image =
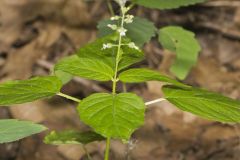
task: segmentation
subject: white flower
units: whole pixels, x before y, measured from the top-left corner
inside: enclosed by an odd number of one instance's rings
[[[132,15],[126,15],[126,17],[124,21],[127,23],[132,23],[133,21],[134,16]]]
[[[120,36],[126,36],[126,34],[127,30],[124,28],[119,28],[118,31],[120,34]]]
[[[117,25],[108,24],[107,26],[113,30],[117,30],[118,26],[117,28]]]
[[[127,45],[131,48],[135,48],[133,49],[139,50],[139,47],[136,46],[135,43],[132,42]]]
[[[123,14],[127,13],[130,9],[129,7],[122,7],[121,9]]]
[[[112,22],[113,21],[116,20],[118,20],[122,17],[118,16],[113,16],[115,17],[111,17]]]
[[[114,47],[113,46],[113,44],[109,43],[105,44],[103,44],[102,50],[106,49]]]

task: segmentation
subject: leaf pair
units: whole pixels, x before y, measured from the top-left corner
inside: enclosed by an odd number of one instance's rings
[[[107,81],[111,80],[114,75],[114,72],[116,60],[117,48],[115,47],[102,50],[103,44],[112,43],[116,43],[116,38],[113,34],[105,37],[98,39],[94,42],[86,45],[78,51],[77,55],[67,57],[59,61],[55,66],[54,71],[63,71],[70,74],[84,78],[94,80],[103,81]],[[122,56],[118,68],[119,71],[133,64],[143,60],[144,56],[143,52],[139,50],[134,49],[127,46],[122,46]],[[128,43],[129,41],[126,37],[122,42]]]
[[[107,137],[116,138],[124,140],[128,140],[133,132],[144,123],[145,105],[142,99],[136,95],[132,93],[109,94],[105,93],[97,93],[90,96],[84,99],[79,103],[78,110],[80,118],[83,122],[91,127],[98,133],[107,138]],[[189,87],[181,83],[166,76],[162,75],[158,72],[147,69],[132,69],[122,72],[119,76],[119,80],[126,83],[137,83],[149,81],[160,81],[165,82],[169,84],[174,84],[178,86],[185,87]]]

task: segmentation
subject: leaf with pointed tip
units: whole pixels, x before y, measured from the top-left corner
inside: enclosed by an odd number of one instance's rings
[[[101,61],[101,59],[80,58],[78,56],[74,55],[74,56],[67,57],[59,61],[55,66],[54,70],[57,71],[59,70],[62,71],[69,73],[75,76],[77,76],[88,79],[102,81],[107,81],[111,80],[114,75],[113,69]]]
[[[108,49],[102,49],[104,44],[110,43],[115,44],[117,43],[117,36],[113,35],[111,35],[101,38],[99,38],[95,41],[79,49],[78,53],[76,54],[81,58],[86,58],[96,60],[100,60],[104,63],[111,67],[113,69],[115,69],[115,64],[117,52],[117,48],[116,47]],[[122,46],[122,50],[123,54],[118,68],[119,71],[135,63],[142,61],[144,57],[144,55],[142,51],[131,48],[130,48],[127,46]],[[126,38],[125,38],[122,40],[126,43],[130,41]]]
[[[44,142],[47,144],[57,145],[70,144],[87,144],[96,141],[100,141],[105,140],[105,138],[98,134],[92,131],[82,132],[69,130],[67,131],[63,131],[59,132],[53,131],[45,137]]]
[[[240,101],[229,98],[221,95],[217,93],[207,91],[202,89],[194,88],[182,88],[175,86],[169,86],[169,85],[163,87],[163,91],[166,99],[173,104],[179,108],[184,111],[190,112],[194,114],[207,119],[214,120],[222,122],[240,122]]]
[[[91,127],[98,133],[105,137],[117,138],[125,140],[129,139],[132,133],[139,127],[144,124],[144,119],[145,105],[142,99],[136,95],[132,93],[123,93],[114,95],[105,93],[98,93],[90,96],[84,99],[79,103],[78,110],[81,120],[85,123]]]
[[[157,81],[166,82],[172,84],[174,84],[180,86],[186,87],[186,85],[182,83],[168,77],[160,74],[160,73],[149,69],[139,68],[137,69],[130,69],[121,73],[119,76],[119,80],[126,83],[139,83],[149,81]]]
[[[139,5],[141,5],[145,7],[159,9],[173,9],[185,6],[192,5],[199,3],[205,2],[207,0],[131,0],[135,3]]]
[[[53,96],[60,91],[62,84],[60,80],[57,77],[53,76],[47,76],[45,77],[37,77],[27,80],[11,81],[5,82],[7,83],[0,84],[0,105],[6,105],[19,104],[33,101],[39,99],[47,97]]]
[[[154,24],[146,19],[139,17],[134,17],[133,22],[128,24],[125,24],[125,28],[127,29],[127,37],[131,39],[136,45],[141,47],[143,44],[150,41],[152,37],[154,37],[156,34],[157,29],[155,28]],[[106,25],[111,24],[116,24],[116,26],[118,22],[117,21],[113,21],[109,19],[105,20],[103,20],[99,22],[98,26],[99,34],[100,37],[106,36],[113,33],[115,32]]]
[[[194,33],[193,33],[182,28],[182,27],[171,26],[169,27],[165,27],[161,29],[160,28],[159,37],[159,41],[163,46],[164,48],[169,50],[177,54],[177,57],[172,67],[171,66],[171,70],[178,78],[183,79],[187,76],[192,67],[196,64],[198,57],[198,55],[201,49],[199,44],[195,37]]]
[[[26,137],[39,133],[47,129],[47,128],[43,126],[38,124],[34,124],[33,122],[25,121],[21,121],[14,119],[3,119],[5,120],[0,120],[0,143],[7,143],[19,140]]]

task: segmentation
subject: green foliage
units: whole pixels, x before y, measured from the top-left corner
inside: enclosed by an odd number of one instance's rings
[[[117,44],[117,42],[116,42],[118,37],[115,35],[110,35],[105,37],[97,39],[97,40],[79,49],[78,53],[77,53],[80,58],[88,58],[93,60],[93,61],[97,60],[97,61],[101,60],[101,61],[109,66],[114,69],[115,67],[115,61],[117,53],[117,49],[116,47],[102,50],[103,44],[112,43]],[[122,49],[122,55],[120,63],[118,68],[121,70],[135,63],[142,61],[144,57],[144,55],[142,51],[133,49],[134,48],[130,48],[127,46],[123,46]],[[130,41],[126,38],[124,39],[123,39],[126,43]]]
[[[133,23],[126,24],[125,27],[128,31],[127,32],[127,37],[129,37],[136,45],[141,46],[145,43],[150,41],[152,37],[154,37],[156,34],[157,29],[155,28],[154,24],[146,19],[140,17],[136,17],[133,19]],[[103,20],[98,23],[99,36],[101,37],[109,35],[114,33],[115,32],[106,25],[110,24],[115,24],[120,23],[116,21],[112,21],[109,19],[105,20]]]
[[[119,78],[122,82],[129,83],[139,83],[149,81],[157,81],[166,82],[172,84],[178,85],[179,86],[183,86],[185,87],[186,85],[179,82],[175,80],[161,74],[159,72],[148,69],[143,68],[145,69],[138,68],[140,69],[130,69],[121,73],[119,76]]]
[[[159,40],[163,47],[177,54],[177,57],[175,62],[171,68],[171,70],[178,78],[183,79],[186,77],[192,67],[196,64],[198,57],[199,52],[201,49],[199,44],[195,37],[194,33],[191,32],[184,29],[180,27],[172,26],[168,27],[165,27],[159,30]]]
[[[58,62],[55,66],[55,71],[59,71],[58,70],[66,72],[72,74],[72,75],[81,77],[94,80],[103,81],[107,81],[111,80],[114,74],[113,69],[106,64],[101,61],[101,59],[80,58],[78,56],[74,55],[63,59]]]
[[[104,93],[98,93],[90,96],[86,98],[81,101],[78,107],[78,110],[81,120],[85,123],[91,127],[98,133],[107,138],[111,137],[112,138],[116,138],[126,140],[128,140],[135,129],[144,124],[144,119],[145,105],[143,101],[139,97],[132,93],[123,93],[115,95]]]
[[[135,3],[139,5],[141,5],[145,7],[159,9],[173,9],[178,8],[184,6],[192,5],[198,3],[204,2],[207,0],[131,0]]]
[[[65,84],[69,82],[73,77],[72,75],[66,72],[64,72],[60,70],[56,70],[55,72],[54,70],[54,75],[59,78],[62,82],[62,84]]]
[[[0,105],[8,105],[17,104],[34,101],[35,100],[52,96],[59,92],[62,85],[61,81],[56,77],[52,76],[49,76],[45,77],[38,77],[27,80],[17,81],[11,81],[1,84],[0,85]]]
[[[184,111],[190,112],[196,115],[212,120],[223,122],[240,122],[240,101],[237,101],[213,92],[210,92],[202,89],[192,88],[180,88],[176,86],[164,86],[163,89],[164,94],[166,99],[179,108]]]
[[[26,137],[34,134],[39,133],[47,129],[47,128],[41,125],[26,121],[21,121],[14,119],[3,119],[5,120],[0,120],[0,143],[6,143],[15,141]]]
[[[87,144],[96,141],[101,141],[106,139],[100,135],[96,133],[91,131],[83,132],[68,130],[70,131],[63,131],[59,132],[53,131],[45,137],[44,142],[47,144],[57,145],[70,144]]]
[[[85,132],[72,131],[52,132],[44,138],[45,143],[57,145],[64,144],[86,144],[95,141],[99,141],[107,139],[105,156],[105,160],[108,160],[109,155],[110,141],[112,138],[124,140],[128,140],[134,131],[139,127],[144,124],[145,104],[150,105],[160,100],[154,100],[146,103],[139,97],[132,93],[124,93],[116,94],[116,88],[119,81],[126,83],[139,83],[149,81],[160,81],[170,84],[163,87],[163,91],[166,99],[179,108],[205,118],[222,122],[240,122],[240,102],[206,90],[194,88],[188,86],[152,70],[146,69],[131,69],[120,72],[130,66],[143,60],[144,54],[136,45],[141,46],[152,38],[155,34],[156,29],[152,23],[144,19],[137,17],[133,19],[133,16],[127,14],[129,8],[124,6],[125,2],[119,0],[121,16],[117,16],[111,17],[111,21],[107,20],[100,22],[98,26],[101,36],[105,36],[79,49],[77,55],[68,57],[61,60],[55,65],[54,72],[56,76],[42,77],[37,77],[32,79],[20,81],[13,81],[0,84],[0,105],[9,105],[28,102],[41,98],[52,96],[56,94],[79,103],[77,110],[81,120],[95,131]],[[200,48],[193,33],[180,27],[173,26],[160,29],[159,34],[159,40],[164,48],[176,53],[177,57],[171,71],[177,75],[180,79],[184,79],[196,62]],[[82,100],[60,93],[61,86],[71,80],[73,76],[79,76],[88,79],[100,81],[108,81],[112,80],[112,94],[102,93],[93,94]],[[11,142],[42,131],[47,128],[30,122],[14,120],[0,120],[0,143]],[[169,9],[193,4],[205,1],[203,0],[132,0],[136,3],[150,8]]]

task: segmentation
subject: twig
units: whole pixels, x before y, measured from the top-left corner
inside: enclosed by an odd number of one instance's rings
[[[231,29],[229,28],[223,28],[222,26],[214,24],[210,22],[205,22],[207,23],[198,23],[196,24],[197,26],[207,28],[221,33],[226,37],[237,40],[240,40],[240,31]]]

